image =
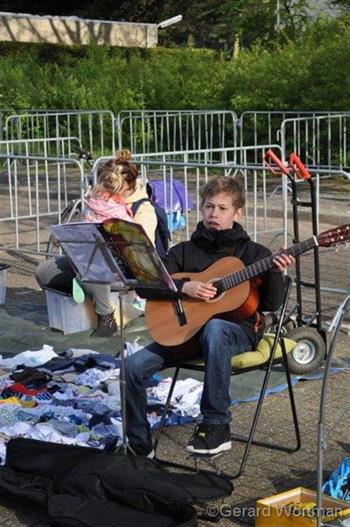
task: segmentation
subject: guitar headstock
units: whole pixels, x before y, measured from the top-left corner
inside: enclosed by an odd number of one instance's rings
[[[317,239],[319,246],[326,247],[335,246],[341,244],[346,244],[350,239],[350,223],[342,226],[331,229],[322,233],[317,236]]]

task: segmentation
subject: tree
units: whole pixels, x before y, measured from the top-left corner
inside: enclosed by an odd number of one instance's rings
[[[340,8],[344,10],[349,10],[350,8],[350,0],[330,0],[330,4],[335,7],[338,8]]]

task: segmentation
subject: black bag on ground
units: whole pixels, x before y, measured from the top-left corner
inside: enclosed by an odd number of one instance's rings
[[[7,446],[7,458],[5,467],[0,468],[0,488],[3,492],[21,499],[27,499],[39,505],[46,506],[54,525],[58,527],[90,527],[98,525],[100,527],[125,527],[131,524],[147,527],[189,527],[197,525],[196,513],[191,504],[204,503],[231,494],[233,489],[231,482],[224,478],[210,473],[180,473],[168,472],[165,467],[158,462],[144,457],[118,455],[88,448],[55,444],[21,438],[11,440]]]

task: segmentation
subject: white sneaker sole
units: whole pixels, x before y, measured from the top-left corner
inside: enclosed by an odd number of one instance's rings
[[[232,441],[227,441],[229,442],[224,443],[213,449],[195,449],[193,446],[189,445],[186,448],[187,451],[191,453],[198,454],[209,454],[213,455],[224,451],[230,450],[232,446]]]

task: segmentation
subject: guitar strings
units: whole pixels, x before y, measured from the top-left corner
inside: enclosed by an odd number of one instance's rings
[[[218,294],[238,285],[243,282],[247,281],[253,277],[266,271],[273,266],[273,260],[276,256],[284,254],[290,254],[294,256],[297,256],[310,249],[316,247],[314,237],[295,245],[288,249],[279,251],[279,252],[258,261],[233,274],[227,276],[213,283],[214,287],[218,290]]]

